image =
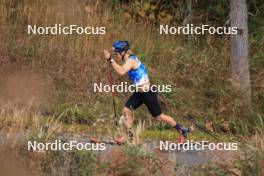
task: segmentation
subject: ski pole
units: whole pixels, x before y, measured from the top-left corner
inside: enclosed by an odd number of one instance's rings
[[[215,139],[218,140],[218,137],[210,132],[204,127],[200,125],[195,121],[194,116],[195,115],[188,114],[181,116],[183,114],[180,114],[180,117],[185,120],[187,120],[196,126],[196,128],[205,133],[209,135]],[[172,110],[175,114],[175,109],[173,108],[172,109]]]
[[[108,71],[108,81],[111,88],[112,101],[113,105],[114,114],[115,124],[117,127],[118,123],[117,118],[116,105],[115,98],[114,98],[116,94],[115,93],[113,89],[112,91],[112,86],[113,80],[110,68]]]
[[[205,132],[206,133],[215,139],[218,140],[218,138],[216,137],[217,136],[208,131],[205,127],[200,125],[196,123],[194,119],[194,115],[188,114],[186,115],[184,115],[183,118],[186,119],[192,123],[201,131]]]

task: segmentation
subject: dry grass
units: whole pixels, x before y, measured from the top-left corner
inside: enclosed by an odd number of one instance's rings
[[[142,136],[145,129],[145,122],[143,121],[139,121],[139,122],[136,126],[134,130],[134,141],[132,141],[136,144],[138,144],[142,143]]]
[[[147,66],[152,84],[171,84],[174,92],[161,94],[166,99],[167,113],[171,113],[170,107],[174,107],[180,112],[188,112],[209,120],[237,118],[243,116],[240,102],[229,81],[229,42],[227,37],[205,36],[201,37],[195,36],[186,38],[185,36],[165,36],[159,34],[158,26],[154,26],[150,24],[123,16],[122,6],[115,6],[111,9],[109,4],[104,1],[86,1],[72,0],[62,3],[58,0],[25,0],[21,1],[15,0],[2,0],[0,4],[0,70],[8,63],[21,67],[28,65],[47,74],[52,79],[55,89],[52,95],[56,101],[54,104],[69,102],[83,106],[95,113],[88,114],[86,118],[108,117],[112,114],[110,94],[106,93],[93,93],[92,88],[93,82],[108,84],[107,77],[108,66],[101,57],[103,49],[110,49],[113,41],[117,39],[125,39],[130,41],[133,50]],[[101,36],[89,35],[50,35],[46,36],[26,34],[26,24],[36,24],[40,26],[50,26],[56,24],[61,24],[65,26],[72,24],[76,24],[84,26],[105,26],[107,33]],[[262,83],[257,81],[262,74],[261,69],[257,69],[252,74],[253,104],[257,112],[263,107],[261,91],[263,93]],[[129,94],[123,93],[116,97],[118,112]],[[135,117],[146,117],[145,108],[136,112]],[[115,75],[113,84],[119,84],[119,79]],[[120,81],[128,81],[125,77]]]
[[[60,124],[51,117],[45,117],[36,112],[32,108],[33,101],[31,101],[31,103],[26,105],[16,104],[15,103],[2,101],[1,103],[0,101],[1,106],[0,111],[0,118],[1,124],[0,128],[2,133],[9,134],[19,134],[23,135],[23,133],[30,133],[34,132],[41,133],[46,132],[48,138],[58,132],[60,128]]]
[[[61,125],[51,117],[44,117],[38,114],[32,106],[34,101],[26,105],[12,102],[2,101],[0,103],[0,136],[1,140],[0,145],[0,154],[1,158],[0,162],[1,164],[0,169],[2,174],[15,176],[18,175],[40,175],[39,171],[41,170],[40,164],[44,156],[33,153],[35,152],[28,151],[26,145],[28,140],[32,137],[45,141],[51,138],[54,138],[56,134],[60,131]]]

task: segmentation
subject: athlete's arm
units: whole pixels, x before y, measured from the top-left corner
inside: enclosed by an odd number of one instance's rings
[[[120,76],[125,75],[128,71],[132,69],[133,65],[133,61],[132,60],[128,60],[124,63],[125,64],[121,66],[114,61],[111,63],[111,64],[114,69]]]
[[[113,60],[111,63],[112,66],[117,73],[122,76],[123,75],[124,75],[130,70],[133,68],[134,61],[132,60],[127,60],[122,66],[117,63]],[[110,54],[106,49],[104,52],[104,55],[107,60],[109,59],[111,55]]]

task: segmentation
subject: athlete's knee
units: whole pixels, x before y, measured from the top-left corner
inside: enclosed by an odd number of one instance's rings
[[[161,121],[163,120],[163,114],[162,113],[154,118],[156,119],[156,120],[160,122]]]
[[[123,121],[123,126],[124,124],[126,128],[131,128],[133,123],[132,112],[129,108],[125,107],[124,107],[122,111],[123,113],[123,117],[122,115]]]
[[[122,109],[122,112],[125,117],[130,116],[132,112],[129,108],[125,107]]]

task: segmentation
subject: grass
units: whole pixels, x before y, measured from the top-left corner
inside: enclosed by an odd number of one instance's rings
[[[77,112],[76,119],[72,118],[72,113],[63,119],[68,122],[85,122],[89,119],[95,119],[104,114],[112,114],[110,93],[93,93],[92,88],[92,83],[97,82],[107,83],[106,71],[108,66],[104,64],[102,57],[102,50],[110,47],[114,40],[122,38],[131,41],[132,50],[147,64],[152,84],[171,84],[174,90],[170,94],[162,93],[169,108],[173,107],[183,112],[192,112],[197,115],[206,116],[212,120],[243,116],[238,96],[228,81],[229,75],[229,62],[228,41],[226,37],[206,36],[202,38],[185,41],[181,38],[176,36],[161,36],[154,30],[156,26],[141,23],[132,19],[127,21],[122,17],[123,9],[117,9],[115,14],[100,1],[88,4],[73,0],[63,4],[58,1],[24,0],[22,4],[15,0],[1,2],[1,34],[0,51],[7,62],[11,60],[22,65],[29,64],[37,69],[41,70],[51,78],[55,88],[53,98],[57,101],[53,101],[54,106],[62,107],[71,101],[72,107],[68,107],[67,112]],[[61,35],[51,36],[35,36],[26,34],[25,28],[27,24],[36,24],[44,26],[48,26],[59,22],[63,25],[73,24],[100,25],[107,27],[107,34],[101,37],[88,35],[80,36],[76,35],[70,36]],[[261,74],[262,68],[255,67],[252,73],[253,105],[256,111],[260,111],[262,106],[260,84],[257,80]],[[119,112],[128,94],[119,94],[117,98],[117,105]],[[141,110],[136,116],[147,117],[145,112]],[[119,78],[115,75],[114,83],[119,84]],[[63,111],[57,109],[59,114]],[[85,116],[80,110],[86,112]],[[125,30],[122,26],[126,23]],[[77,7],[72,10],[72,6]],[[101,11],[102,7],[106,10]],[[122,80],[127,81],[126,77]]]
[[[142,134],[142,138],[150,140],[158,141],[162,140],[163,141],[177,141],[177,140],[179,136],[178,132],[177,132],[173,130],[165,130],[159,131],[147,130]],[[217,136],[218,140],[217,140],[211,136],[203,132],[198,131],[196,130],[195,132],[190,134],[188,138],[190,140],[196,141],[207,140],[211,142],[224,141],[229,141],[236,140],[236,138],[237,137],[224,134],[218,134]]]
[[[40,133],[44,132],[47,134],[47,138],[54,135],[55,134],[60,131],[60,123],[53,118],[51,117],[45,117],[40,115],[32,109],[32,103],[31,103],[27,105],[23,105],[11,103],[12,102],[1,101],[0,104],[1,104],[0,115],[1,124],[0,129],[4,132],[8,134],[16,133],[20,133],[30,131]]]
[[[79,106],[75,104],[74,105],[68,104],[61,104],[55,111],[54,115],[55,119],[57,119],[61,121],[62,122],[69,124],[78,123],[87,124],[91,125],[93,123],[94,119],[90,119],[94,116],[89,116],[89,112],[85,111],[85,109],[84,109]]]

